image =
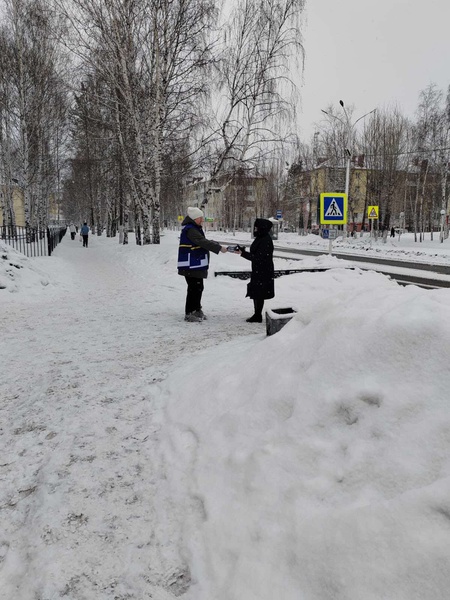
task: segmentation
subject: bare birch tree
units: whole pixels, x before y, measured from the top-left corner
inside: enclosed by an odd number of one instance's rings
[[[448,86],[442,120],[441,136],[439,142],[441,150],[439,151],[441,184],[441,209],[445,212],[444,235],[441,235],[441,244],[449,235],[449,200],[450,190],[448,190],[450,162],[450,85]]]
[[[75,39],[73,50],[79,53],[86,68],[94,66],[109,85],[116,115],[114,120],[122,157],[121,164],[126,174],[127,183],[138,211],[138,219],[143,225],[143,243],[160,243],[160,205],[161,179],[166,141],[178,122],[184,125],[178,130],[187,129],[196,97],[204,86],[200,76],[207,57],[207,34],[213,12],[213,4],[207,0],[144,0],[110,0],[105,3],[98,0],[73,0],[67,2],[57,0],[57,7],[68,17]]]
[[[11,158],[14,152],[16,177],[24,195],[25,223],[28,231],[31,226],[47,224],[50,197],[56,195],[55,149],[61,147],[62,139],[55,131],[61,131],[65,121],[65,92],[62,88],[63,84],[61,58],[52,34],[53,29],[52,18],[45,5],[39,0],[7,0],[5,9],[6,16],[1,43],[7,47],[8,67],[2,76],[3,86],[7,86],[8,96],[2,107],[4,129],[4,160],[10,164],[8,178],[12,177]]]
[[[418,218],[419,240],[423,242],[425,229],[429,227],[433,238],[433,230],[435,221],[440,219],[440,210],[447,211],[447,180],[449,153],[448,147],[449,133],[448,107],[441,90],[432,84],[420,93],[416,124],[414,129],[415,149],[417,153],[415,163],[417,167],[417,185],[416,200],[419,214]],[[417,240],[417,225],[415,226],[415,234]]]
[[[212,86],[211,96],[217,107],[205,125],[201,142],[206,149],[208,170],[211,183],[222,172],[230,171],[230,182],[239,168],[249,170],[267,159],[286,141],[287,133],[283,126],[290,123],[295,111],[296,89],[290,76],[292,67],[298,57],[302,64],[303,54],[300,32],[300,19],[304,6],[303,0],[238,0],[223,28],[222,50],[215,64],[217,84]]]
[[[394,210],[398,211],[399,202],[402,197],[405,165],[405,153],[407,145],[408,122],[398,109],[381,109],[372,115],[363,132],[360,147],[365,157],[366,165],[369,171],[367,187],[370,203],[378,205],[380,212],[380,219],[379,224],[382,230],[387,231],[390,226],[391,218]]]
[[[3,29],[0,33],[0,187],[0,207],[2,211],[4,234],[8,229],[11,235],[15,233],[15,228],[16,220],[13,202],[13,180],[14,168],[13,164],[14,144],[13,140],[14,118],[12,96],[12,88],[11,73],[13,62],[12,49],[11,44],[6,31]]]

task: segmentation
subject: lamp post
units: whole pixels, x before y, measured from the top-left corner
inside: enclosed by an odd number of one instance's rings
[[[400,218],[399,237],[398,239],[400,242],[401,234],[403,232],[405,221],[405,212],[401,211],[403,212],[400,212]]]
[[[352,124],[344,104],[343,100],[340,100],[339,103],[343,110],[345,117],[345,121],[339,117],[321,109],[321,111],[329,117],[340,121],[343,125],[346,131],[346,147],[344,148],[346,157],[346,166],[345,189],[345,193],[348,199],[349,194],[350,176],[350,165],[352,153],[350,147],[352,144],[352,139],[354,128],[358,122],[376,111],[376,108],[366,113],[360,117]],[[347,225],[343,224],[343,240],[347,235]]]

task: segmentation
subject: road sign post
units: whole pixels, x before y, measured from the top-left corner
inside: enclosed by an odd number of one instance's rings
[[[329,249],[328,251],[330,255],[332,252],[332,238],[330,234],[331,233],[330,229],[326,228],[322,229],[322,238],[324,239],[328,239],[329,241]]]
[[[337,237],[338,231],[337,229],[331,229],[330,228],[328,238],[329,236],[329,254],[332,254],[332,247],[333,239],[334,241]]]
[[[347,194],[343,193],[320,193],[320,223],[323,225],[343,225],[347,223]],[[329,242],[329,254],[332,254],[332,240],[336,237],[337,233],[336,229],[331,229],[328,234]]]
[[[373,221],[378,219],[379,217],[379,206],[377,206],[371,205],[373,206],[368,206],[367,213],[368,219],[369,219],[371,223],[370,238],[370,242],[372,245],[373,233]]]

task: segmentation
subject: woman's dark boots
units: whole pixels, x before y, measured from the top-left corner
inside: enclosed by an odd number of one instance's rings
[[[264,300],[253,300],[254,304],[254,314],[250,318],[246,319],[247,322],[254,323],[262,323],[262,312],[264,304]]]

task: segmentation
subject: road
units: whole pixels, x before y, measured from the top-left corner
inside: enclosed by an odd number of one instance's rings
[[[375,270],[388,276],[395,280],[402,285],[417,285],[421,287],[430,289],[450,287],[450,267],[445,265],[441,265],[429,263],[421,263],[384,258],[379,257],[375,258],[335,251],[332,256],[358,264],[359,268],[370,270]],[[275,250],[275,255],[282,258],[288,253],[292,259],[292,254],[315,256],[326,254],[328,252],[322,251],[285,248],[277,246]]]
[[[361,269],[372,270],[385,274],[403,285],[417,285],[424,288],[434,289],[435,288],[450,288],[450,266],[438,264],[406,261],[379,257],[374,258],[358,254],[351,254],[337,250],[332,253],[335,257],[354,263]],[[274,256],[281,258],[288,258],[291,260],[301,260],[301,256],[319,256],[329,253],[325,250],[314,250],[288,247],[283,247],[276,243],[275,248]]]

